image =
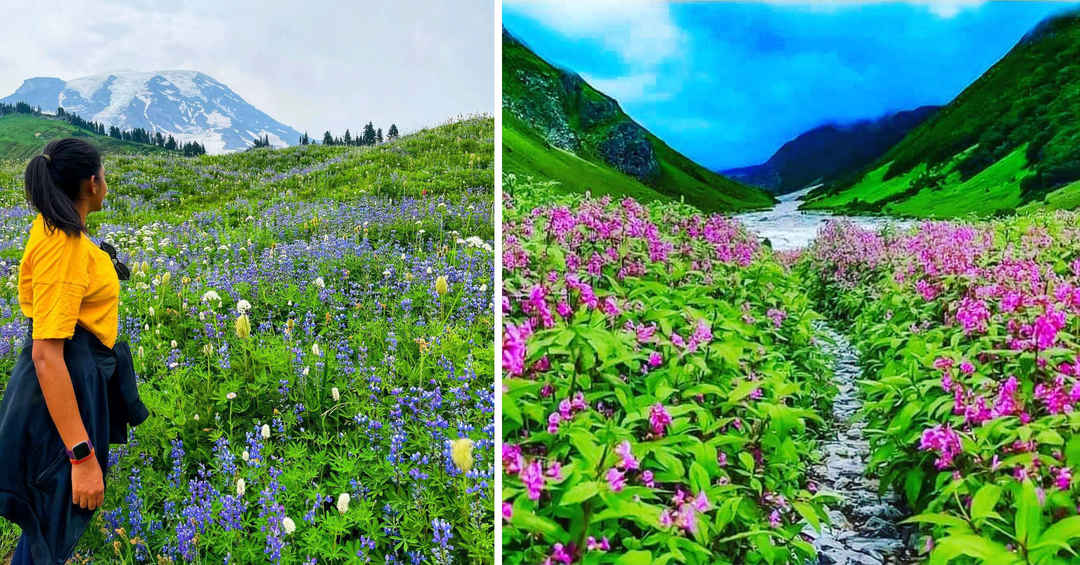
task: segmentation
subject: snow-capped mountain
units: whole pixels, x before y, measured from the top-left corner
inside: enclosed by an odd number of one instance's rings
[[[257,137],[268,136],[272,146],[296,145],[300,134],[292,128],[277,121],[248,103],[221,82],[197,71],[154,71],[150,72],[116,72],[85,77],[67,81],[52,77],[37,77],[28,79],[12,94],[0,100],[7,103],[25,102],[50,113],[61,107],[85,119],[124,129],[140,128],[173,136],[181,143],[194,140],[204,145],[209,153],[220,153],[248,148]]]

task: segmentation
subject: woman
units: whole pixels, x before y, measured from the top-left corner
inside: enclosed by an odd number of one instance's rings
[[[30,159],[25,172],[26,199],[38,211],[19,268],[19,299],[22,312],[30,319],[29,336],[8,381],[0,413],[0,514],[19,525],[23,531],[11,564],[62,563],[68,559],[95,510],[103,503],[105,490],[104,474],[109,443],[126,442],[126,425],[137,425],[148,415],[135,390],[130,353],[125,343],[117,342],[118,326],[119,279],[128,273],[109,246],[96,247],[86,233],[86,217],[101,208],[108,189],[99,152],[86,141],[69,138],[48,143],[42,154]]]

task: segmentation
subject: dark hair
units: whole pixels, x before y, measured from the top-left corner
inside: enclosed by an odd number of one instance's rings
[[[24,176],[26,196],[31,205],[41,213],[47,226],[61,230],[72,236],[77,236],[86,229],[74,203],[79,198],[81,181],[99,173],[102,164],[100,152],[88,142],[75,138],[65,138],[48,143],[41,154],[33,157],[27,165]]]

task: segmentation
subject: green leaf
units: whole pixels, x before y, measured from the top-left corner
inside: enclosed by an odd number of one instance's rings
[[[697,493],[708,489],[710,482],[709,475],[705,468],[696,461],[691,463],[689,475],[690,475],[690,483],[694,493]]]
[[[994,509],[1002,493],[1001,487],[993,484],[986,484],[977,491],[973,498],[971,510],[972,520],[976,520],[998,516]]]
[[[616,565],[648,565],[652,563],[652,553],[649,551],[637,550],[639,551],[630,551],[620,556],[615,562]]]
[[[599,483],[595,481],[588,481],[577,484],[567,491],[560,500],[559,505],[569,505],[583,502],[596,495],[599,491]]]
[[[1015,518],[1015,525],[1017,538],[1023,545],[1028,545],[1039,537],[1042,524],[1042,512],[1033,482],[1026,479],[1021,485],[1021,490]]]
[[[973,534],[947,536],[939,541],[931,555],[930,565],[942,565],[961,555],[972,557],[980,560],[987,565],[1008,565],[1022,561],[1017,554],[1010,551],[1002,544]]]
[[[923,513],[904,520],[900,523],[927,523],[951,527],[968,528],[968,524],[961,518],[947,514],[941,513]]]
[[[820,518],[813,506],[805,502],[796,501],[791,504],[795,509],[809,524],[813,526],[816,531],[821,532],[821,525]]]

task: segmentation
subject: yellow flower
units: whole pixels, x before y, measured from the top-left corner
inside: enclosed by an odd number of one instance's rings
[[[171,273],[167,271],[162,275],[161,280],[161,284],[166,286],[169,282],[171,278]]]
[[[460,438],[451,441],[451,457],[457,467],[463,472],[467,472],[472,469],[474,463],[473,452],[472,454],[474,444],[473,440],[466,438]]]
[[[446,294],[449,290],[448,286],[448,282],[445,276],[440,276],[436,278],[435,284],[435,288],[437,293],[440,297]]]
[[[242,339],[245,339],[249,337],[251,330],[250,320],[247,314],[241,314],[236,320],[235,327],[237,335]]]

